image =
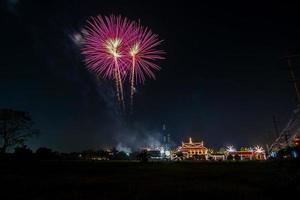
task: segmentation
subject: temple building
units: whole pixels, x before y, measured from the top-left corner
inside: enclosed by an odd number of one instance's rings
[[[209,150],[205,147],[204,146],[203,141],[199,142],[193,142],[191,137],[190,139],[189,137],[189,142],[187,143],[182,142],[182,144],[178,149],[183,155],[185,158],[190,159],[197,159],[202,160],[207,159],[208,151]]]

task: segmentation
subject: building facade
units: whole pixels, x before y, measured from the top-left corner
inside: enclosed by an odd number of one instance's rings
[[[240,160],[266,160],[266,155],[264,151],[259,152],[251,151],[234,151],[236,152],[232,152],[228,153],[227,157],[227,159],[230,154],[234,160],[237,155],[239,159]]]
[[[193,138],[189,138],[189,142],[186,143],[182,142],[182,144],[178,149],[183,155],[185,158],[190,159],[197,159],[201,160],[205,159],[206,161],[208,154],[208,150],[204,145],[203,141],[199,142],[193,142],[192,139]]]

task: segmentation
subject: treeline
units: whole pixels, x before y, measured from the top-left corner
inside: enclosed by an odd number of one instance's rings
[[[8,109],[0,109],[0,160],[29,160],[27,159],[35,160],[133,160],[138,159],[142,160],[147,159],[148,155],[144,152],[140,152],[126,153],[122,151],[117,151],[116,149],[106,150],[89,150],[81,152],[65,153],[60,152],[44,147],[37,149],[35,152],[26,146],[26,142],[30,137],[36,136],[40,134],[39,130],[34,128],[34,123],[31,117],[29,112],[22,111],[18,110]],[[12,153],[9,150],[14,149]]]
[[[143,160],[147,159],[148,155],[143,152],[139,151],[134,152],[130,153],[126,153],[123,151],[119,151],[114,148],[107,150],[88,150],[80,152],[63,153],[63,152],[56,151],[46,147],[42,147],[34,151],[25,145],[21,147],[16,147],[13,152],[9,153],[0,153],[0,159],[3,160],[92,160],[97,161],[106,160]]]

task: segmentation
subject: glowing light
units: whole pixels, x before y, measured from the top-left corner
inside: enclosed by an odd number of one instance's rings
[[[116,39],[108,39],[106,42],[105,47],[109,53],[110,54],[115,58],[120,58],[122,56],[120,50],[119,51],[120,45],[122,40],[118,38],[114,38]]]
[[[160,152],[162,154],[166,153],[165,152],[163,147],[161,147]]]
[[[293,153],[292,154],[294,158],[297,158],[298,156],[297,152],[295,150],[291,152]]]
[[[138,43],[134,43],[131,47],[130,50],[130,54],[132,57],[136,55],[139,51],[139,44]]]
[[[236,152],[236,149],[231,145],[232,146],[227,146],[226,149],[227,152]]]
[[[168,158],[171,154],[170,151],[166,150],[168,151],[165,151],[165,154]]]
[[[254,152],[257,153],[264,153],[265,152],[263,148],[263,147],[257,145],[257,146],[254,147]]]

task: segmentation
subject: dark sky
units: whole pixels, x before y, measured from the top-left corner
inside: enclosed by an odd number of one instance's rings
[[[217,147],[229,144],[240,146],[268,143],[274,138],[272,116],[277,115],[283,127],[295,105],[293,93],[289,79],[286,60],[281,58],[289,54],[300,54],[300,8],[298,4],[274,3],[228,3],[209,3],[197,4],[186,1],[164,4],[153,1],[147,3],[140,1],[104,1],[22,0],[1,1],[1,35],[0,107],[25,110],[30,112],[42,134],[36,139],[29,141],[32,147],[46,146],[63,151],[71,151],[112,146],[121,142],[126,146],[146,138],[156,137],[163,123],[166,123],[174,141],[179,143],[190,136],[203,141],[209,146]],[[157,81],[150,80],[142,87],[138,88],[134,113],[131,117],[117,115],[112,93],[114,85],[109,82],[97,79],[85,69],[79,49],[70,37],[84,26],[85,21],[89,16],[101,14],[108,15],[113,13],[122,15],[148,26],[164,40],[162,47],[167,53],[167,59],[158,62],[162,69],[157,75]],[[300,62],[294,60],[296,71]]]

